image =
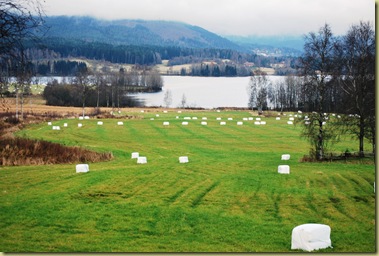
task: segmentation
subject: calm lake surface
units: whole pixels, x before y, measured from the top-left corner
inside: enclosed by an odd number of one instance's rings
[[[163,91],[156,93],[146,93],[130,94],[130,95],[143,102],[145,106],[165,106],[164,97],[167,90],[171,91],[172,98],[172,102],[169,107],[174,108],[182,106],[183,95],[185,95],[186,101],[186,105],[190,107],[212,108],[225,107],[248,107],[248,89],[250,77],[201,77],[179,76],[163,76],[164,84]],[[280,80],[284,80],[284,76],[269,76],[269,79],[273,82]]]

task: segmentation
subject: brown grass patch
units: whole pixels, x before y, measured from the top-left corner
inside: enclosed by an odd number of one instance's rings
[[[101,153],[93,152],[89,150],[77,147],[69,147],[54,143],[43,141],[20,138],[15,138],[13,139],[6,139],[0,140],[0,165],[5,166],[28,165],[64,164],[69,163],[84,163],[106,161],[111,160],[113,157],[112,153]]]

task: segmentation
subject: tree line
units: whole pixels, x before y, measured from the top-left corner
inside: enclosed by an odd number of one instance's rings
[[[359,155],[364,157],[364,141],[369,140],[373,147],[371,151],[375,152],[376,139],[375,112],[375,32],[371,23],[362,21],[358,24],[351,26],[346,35],[338,37],[333,35],[331,28],[328,24],[320,28],[318,32],[312,32],[305,36],[304,54],[300,57],[297,76],[289,76],[282,82],[271,83],[263,72],[256,71],[250,79],[249,90],[249,107],[254,107],[261,111],[269,108],[270,103],[274,109],[281,111],[288,110],[294,111],[299,110],[307,113],[307,119],[301,123],[303,130],[302,135],[308,139],[312,145],[311,154],[315,159],[320,160],[324,159],[328,148],[328,144],[336,140],[342,132],[349,132],[359,140]],[[346,114],[338,118],[333,118],[332,113]]]
[[[157,71],[153,70],[144,70],[140,72],[134,69],[128,71],[120,68],[119,72],[93,72],[87,68],[83,68],[78,71],[74,77],[67,78],[60,82],[54,80],[46,85],[43,95],[47,105],[65,106],[88,107],[97,107],[95,108],[106,107],[118,108],[125,107],[132,107],[140,105],[141,103],[126,95],[131,92],[154,92],[161,91],[163,86],[163,79]]]

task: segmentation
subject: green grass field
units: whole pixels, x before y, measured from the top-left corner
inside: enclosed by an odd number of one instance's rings
[[[127,115],[135,115],[141,118],[119,120],[111,119],[103,120],[104,126],[97,125],[97,120],[60,120],[52,123],[61,126],[61,131],[52,130],[46,123],[30,126],[17,135],[57,142],[67,145],[79,145],[99,152],[112,151],[115,157],[113,161],[90,164],[90,172],[75,174],[75,165],[60,165],[5,167],[0,168],[0,251],[9,252],[291,252],[291,232],[294,227],[306,223],[321,223],[331,226],[332,248],[324,249],[319,252],[376,252],[375,218],[375,196],[373,185],[375,178],[375,166],[373,161],[359,161],[323,163],[302,163],[298,161],[310,151],[307,141],[299,138],[300,127],[288,125],[286,116],[279,121],[274,118],[262,118],[268,124],[259,126],[252,121],[244,121],[243,126],[237,126],[237,122],[251,115],[243,111],[213,111],[176,113],[150,112],[141,113],[137,110]],[[358,143],[347,137],[334,147],[335,152],[355,151]],[[133,151],[147,157],[147,164],[137,164],[135,159],[130,159]],[[282,164],[290,164],[290,175],[278,174],[277,167]],[[189,156],[189,164],[179,164],[179,156]],[[281,161],[281,154],[291,154],[291,160]],[[221,126],[215,118],[220,116],[227,125]],[[202,117],[207,117],[208,126],[200,125]],[[199,118],[196,120],[182,120],[185,116]],[[170,126],[163,126],[163,121],[170,121]],[[182,126],[182,121],[189,121],[189,126]],[[124,126],[118,126],[117,121],[124,121]],[[79,122],[84,125],[80,128],[76,127]],[[63,127],[63,123],[68,123],[68,127]]]

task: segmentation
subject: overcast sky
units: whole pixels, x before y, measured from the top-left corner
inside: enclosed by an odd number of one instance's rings
[[[198,26],[221,35],[303,35],[317,30],[326,23],[330,24],[334,34],[345,34],[350,26],[357,23],[361,20],[375,22],[375,0],[370,0],[45,0],[45,7],[46,15],[87,15],[107,19],[134,19],[179,21]]]

